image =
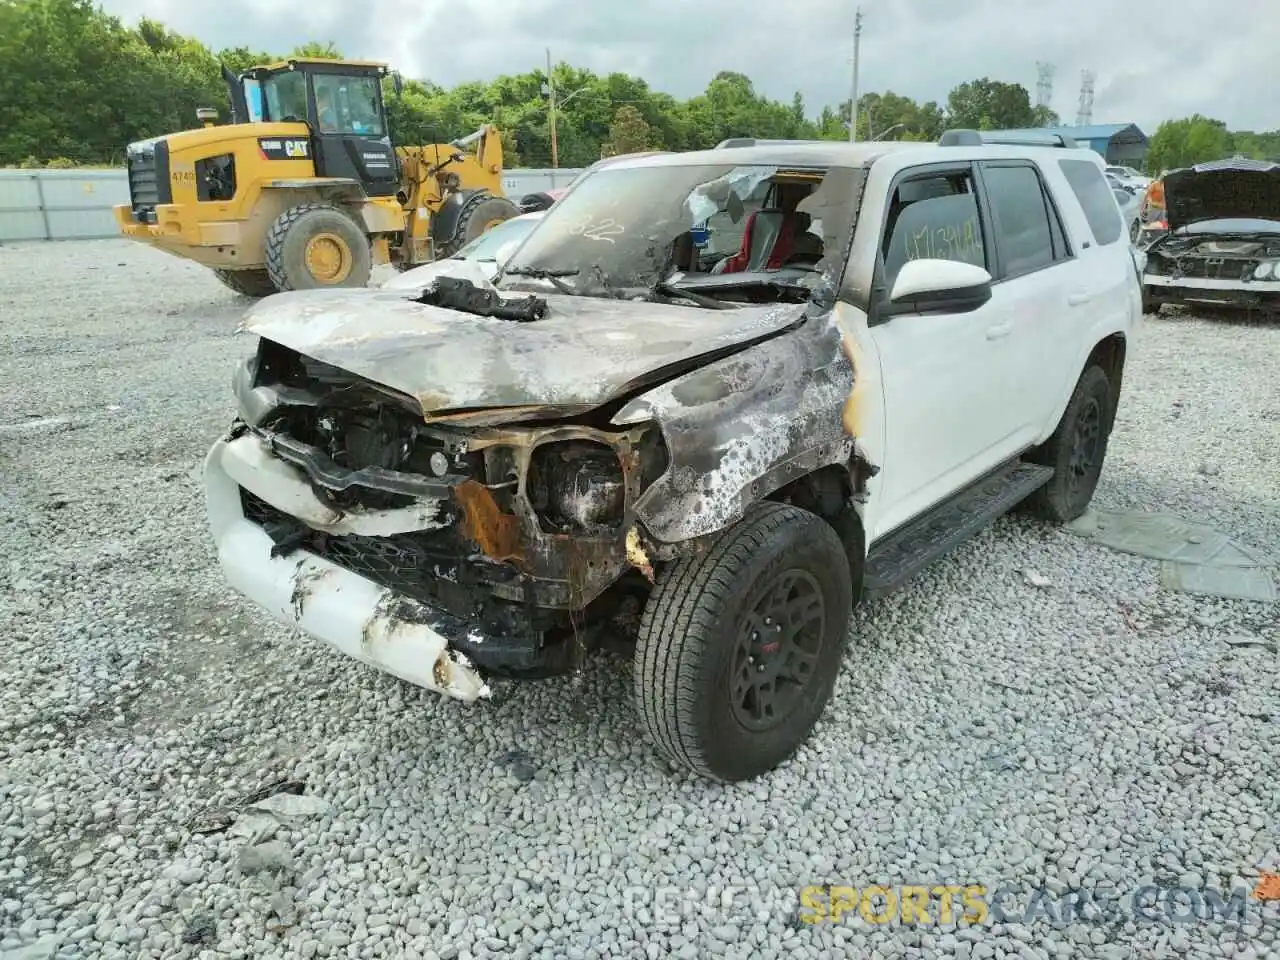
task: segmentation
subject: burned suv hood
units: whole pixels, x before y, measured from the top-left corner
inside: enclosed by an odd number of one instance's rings
[[[1172,171],[1163,178],[1168,223],[1171,231],[1198,222],[1227,219],[1259,219],[1280,221],[1280,163],[1235,158],[1230,160],[1217,161]]]
[[[591,297],[547,296],[548,310],[543,320],[520,322],[481,316],[416,302],[413,292],[369,289],[291,291],[262,299],[247,311],[240,329],[415,399],[426,416],[495,407],[587,409],[689,369],[701,358],[731,352],[789,329],[801,321],[806,307],[802,303],[717,310]]]

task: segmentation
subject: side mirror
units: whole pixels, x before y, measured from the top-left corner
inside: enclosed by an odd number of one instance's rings
[[[891,313],[962,312],[976,309],[986,303],[991,297],[992,276],[984,268],[964,262],[939,259],[918,259],[904,263],[895,279],[890,296]]]

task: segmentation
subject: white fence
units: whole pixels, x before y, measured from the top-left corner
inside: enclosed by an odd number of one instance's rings
[[[124,169],[24,170],[18,169],[0,169],[0,241],[50,240],[110,238],[119,235],[110,209],[113,205],[130,201],[127,179]],[[517,201],[526,194],[567,186],[583,170],[579,169],[513,169],[504,171],[503,188],[507,195]]]

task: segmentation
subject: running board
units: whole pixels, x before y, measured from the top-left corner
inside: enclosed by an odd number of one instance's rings
[[[969,486],[893,532],[873,547],[868,556],[863,585],[863,597],[881,596],[899,588],[923,568],[966,541],[1050,480],[1053,469],[1016,460]]]

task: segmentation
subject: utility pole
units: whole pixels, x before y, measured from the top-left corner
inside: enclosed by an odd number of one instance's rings
[[[854,44],[853,51],[850,104],[850,115],[849,142],[856,142],[857,138],[859,61],[860,38],[862,27],[862,13],[860,4],[855,10]]]
[[[558,164],[557,120],[556,113],[556,95],[552,73],[552,63],[550,49],[546,49],[547,82],[549,106],[549,125],[552,168],[557,170]]]

